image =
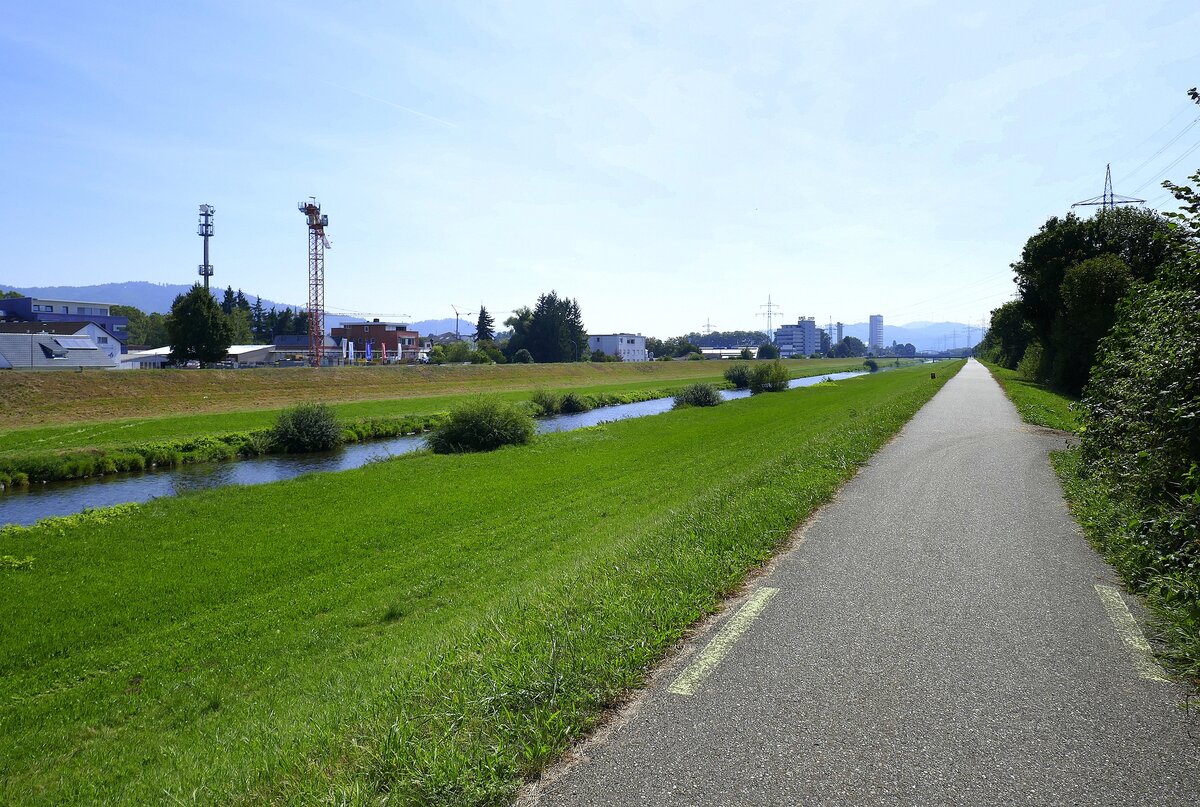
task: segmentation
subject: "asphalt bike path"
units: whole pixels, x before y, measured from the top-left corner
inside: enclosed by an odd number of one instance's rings
[[[971,360],[808,526],[789,551],[655,676],[645,694],[569,761],[523,793],[519,803],[544,805],[1200,805],[1200,718],[1184,709],[1189,689],[1170,681],[1149,653],[1138,625],[1144,616],[1070,518],[1047,452],[1063,439],[1025,424],[984,367]]]

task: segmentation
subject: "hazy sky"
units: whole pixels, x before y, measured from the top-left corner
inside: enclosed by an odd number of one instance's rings
[[[452,303],[473,312],[481,301],[501,319],[550,288],[578,299],[590,332],[635,331],[664,337],[702,328],[755,328],[769,295],[789,321],[802,314],[854,323],[878,312],[892,325],[919,320],[978,321],[1013,293],[1009,264],[1043,220],[1102,190],[1105,163],[1112,161],[1116,191],[1168,204],[1157,181],[1184,178],[1200,165],[1200,150],[1168,165],[1200,142],[1200,124],[1154,155],[1200,114],[1185,90],[1200,83],[1200,2],[1136,2],[708,2],[355,2],[261,1],[69,3],[10,3],[0,21],[0,84],[8,111],[0,125],[0,282],[21,286],[123,281],[194,282],[202,248],[194,229],[200,202],[216,206],[213,283],[299,304],[307,298],[307,240],[297,201],[315,194],[330,218],[326,300],[331,310],[413,320],[452,316]]]

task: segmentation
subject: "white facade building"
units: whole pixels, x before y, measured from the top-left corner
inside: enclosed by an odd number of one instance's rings
[[[869,333],[868,348],[871,350],[880,350],[883,346],[883,315],[870,315],[869,320]]]
[[[630,362],[644,362],[649,360],[645,344],[645,339],[642,335],[626,334],[589,335],[588,345],[590,352],[600,351],[606,354],[618,357],[623,361]]]
[[[775,343],[779,349],[781,358],[804,357],[820,351],[820,340],[814,317],[799,317],[796,324],[786,324],[781,326],[776,330]]]

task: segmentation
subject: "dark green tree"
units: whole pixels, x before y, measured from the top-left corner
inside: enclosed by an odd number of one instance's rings
[[[559,297],[554,290],[540,296],[533,310],[525,347],[538,363],[551,362],[575,361],[584,356],[588,345],[588,338],[582,322],[581,312],[576,301],[566,297]]]
[[[505,347],[505,351],[510,360],[518,363],[516,357],[517,353],[523,350],[528,352],[529,335],[533,318],[533,312],[530,308],[522,306],[515,310],[510,317],[506,319],[504,324],[513,330]]]
[[[758,347],[756,358],[764,360],[775,360],[779,358],[779,349],[773,344],[769,342],[765,342]]]
[[[266,314],[260,298],[256,297],[255,302],[251,308],[251,325],[255,338],[256,342],[266,343],[271,342],[271,334],[266,319]]]
[[[1025,318],[1023,306],[1020,301],[1015,300],[1006,303],[992,311],[989,328],[978,348],[978,355],[985,360],[994,362],[1009,369],[1015,369],[1025,353],[1028,346],[1035,336],[1032,326]]]
[[[833,346],[833,356],[837,358],[854,358],[866,356],[867,351],[866,345],[858,337],[846,336],[839,342]]]
[[[239,288],[236,293],[234,301],[234,307],[247,312],[251,312],[251,306],[248,300],[240,288]]]
[[[236,304],[236,300],[235,293],[230,285],[224,292],[221,306],[223,313],[227,315],[231,314]]]
[[[478,342],[492,342],[495,336],[494,327],[494,319],[482,304],[480,307],[475,334],[475,340]]]
[[[220,306],[206,288],[197,283],[186,293],[176,297],[166,323],[170,347],[170,360],[177,364],[192,360],[214,362],[224,359],[232,342],[229,324]]]
[[[286,306],[276,314],[272,330],[272,337],[283,335],[292,335],[294,332],[294,315],[291,308]],[[273,307],[272,313],[276,313]]]
[[[1062,314],[1056,321],[1053,343],[1055,347],[1050,372],[1050,379],[1054,386],[1075,395],[1082,391],[1094,363],[1098,342],[1110,329],[1116,317],[1116,305],[1127,293],[1132,283],[1131,271],[1122,259],[1114,255],[1105,255],[1084,261],[1067,269],[1060,290]]]

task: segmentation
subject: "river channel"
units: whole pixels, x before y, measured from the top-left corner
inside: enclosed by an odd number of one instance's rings
[[[28,525],[47,517],[74,514],[88,508],[98,508],[232,485],[248,485],[286,480],[309,473],[347,470],[421,449],[426,445],[423,436],[408,436],[345,446],[332,452],[294,455],[273,455],[223,463],[205,463],[137,474],[123,474],[13,488],[0,494],[0,525],[16,524]],[[573,430],[603,423],[660,414],[673,408],[673,398],[661,398],[643,402],[599,408],[583,413],[560,415],[536,421],[538,434]],[[866,374],[862,372],[843,372],[791,380],[790,388],[811,386],[826,380],[840,380]],[[725,401],[750,397],[748,389],[721,392]]]

